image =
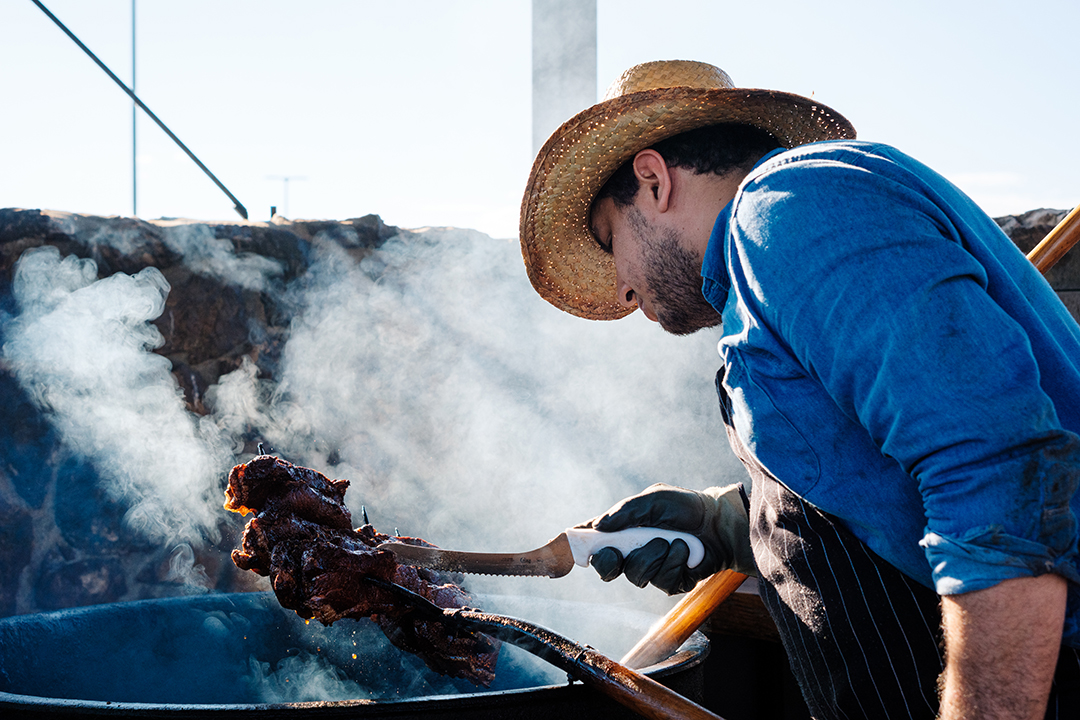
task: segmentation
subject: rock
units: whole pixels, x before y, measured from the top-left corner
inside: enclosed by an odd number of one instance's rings
[[[33,517],[30,509],[9,503],[0,493],[0,617],[17,613],[17,596],[24,570],[31,566],[31,554],[33,547]]]
[[[320,220],[289,221],[277,216],[272,222],[202,223],[178,219],[145,220],[122,217],[99,217],[52,211],[8,208],[0,210],[0,298],[9,298],[14,265],[26,250],[43,245],[56,246],[62,254],[95,260],[100,279],[118,272],[133,274],[148,266],[160,269],[171,286],[164,313],[155,323],[166,340],[158,352],[169,359],[191,410],[204,413],[203,394],[223,374],[236,369],[245,355],[255,361],[272,361],[273,353],[261,352],[254,338],[267,339],[280,335],[289,322],[289,313],[274,306],[275,299],[257,286],[237,287],[203,271],[215,261],[213,242],[225,242],[232,257],[249,260],[248,267],[236,264],[233,268],[251,273],[273,269],[278,283],[286,283],[304,274],[309,264],[311,242],[335,242],[355,257],[361,257],[403,231],[372,215],[342,221]]]
[[[995,220],[1002,229],[1026,255],[1052,230],[1059,224],[1070,211],[1066,210],[1038,209],[1015,216],[1004,216]],[[1080,292],[1080,260],[1076,259],[1080,252],[1074,251],[1069,252],[1047,271],[1046,278],[1058,292]],[[1072,308],[1074,316],[1078,316],[1075,308]]]
[[[72,561],[55,560],[44,565],[35,586],[35,595],[39,606],[34,609],[49,610],[113,602],[123,599],[127,591],[127,574],[119,559],[112,557],[93,557]]]
[[[188,410],[197,415],[206,414],[205,393],[222,376],[249,361],[262,376],[273,377],[293,311],[281,305],[284,286],[307,272],[315,243],[334,243],[358,259],[402,232],[373,215],[341,221],[328,220],[218,223],[91,216],[45,210],[0,208],[0,310],[15,314],[12,286],[17,261],[27,250],[47,245],[57,248],[61,255],[94,260],[99,280],[120,273],[135,275],[145,268],[158,268],[169,285],[164,311],[154,322],[164,342],[154,351],[167,358]],[[237,529],[222,524],[217,535],[198,546],[161,547],[138,536],[125,524],[126,505],[102,493],[96,468],[78,454],[62,448],[52,426],[5,366],[0,365],[0,396],[6,410],[0,424],[0,615],[213,589],[226,591],[262,589],[249,573],[238,572],[228,556],[238,540]]]

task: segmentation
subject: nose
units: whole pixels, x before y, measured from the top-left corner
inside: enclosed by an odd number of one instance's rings
[[[633,290],[626,282],[619,280],[618,283],[618,300],[621,305],[628,308],[637,307],[637,301],[636,296]]]

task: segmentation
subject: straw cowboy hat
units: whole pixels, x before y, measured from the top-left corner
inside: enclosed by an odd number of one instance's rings
[[[522,203],[519,229],[522,251],[529,278],[539,294],[560,309],[583,318],[603,320],[617,319],[633,312],[617,302],[615,265],[612,256],[599,247],[588,227],[589,209],[596,195],[615,170],[641,150],[674,135],[703,126],[728,122],[749,124],[770,132],[785,148],[828,139],[855,138],[855,130],[841,114],[811,99],[777,91],[736,88],[728,75],[710,64],[687,61],[657,61],[630,67],[608,90],[605,99],[568,120],[550,137],[536,157]]]

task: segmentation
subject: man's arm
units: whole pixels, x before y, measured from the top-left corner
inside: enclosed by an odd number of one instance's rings
[[[1066,602],[1066,581],[1058,575],[1048,575],[1012,579],[983,590],[942,597],[942,611],[946,650],[946,669],[942,676],[941,720],[956,720],[975,717],[988,720],[1000,718],[1040,720],[1044,717],[1061,641]]]

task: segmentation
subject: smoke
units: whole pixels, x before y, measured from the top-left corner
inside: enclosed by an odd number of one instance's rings
[[[267,387],[246,367],[223,379],[210,398],[216,414],[232,427],[253,427],[282,456],[353,482],[346,498],[358,518],[361,503],[381,530],[421,536],[441,546],[494,551],[522,550],[541,545],[564,528],[595,516],[623,497],[661,480],[694,488],[741,480],[743,473],[729,453],[716,404],[712,378],[718,364],[713,337],[674,338],[638,315],[615,323],[589,322],[566,315],[541,300],[527,283],[517,243],[459,229],[432,229],[388,241],[379,251],[357,263],[336,243],[316,238],[314,261],[302,283],[290,288],[291,304],[298,308],[283,357],[279,385]],[[641,603],[665,600],[620,583],[604,586],[583,569],[556,583],[524,579],[525,591]],[[498,592],[521,586],[511,579],[470,578],[470,586]]]
[[[279,264],[274,260],[250,253],[237,254],[229,240],[216,238],[210,226],[197,224],[182,224],[163,228],[163,241],[167,247],[183,257],[186,266],[196,273],[217,279],[244,289],[259,291],[267,290],[270,280],[282,272]]]
[[[207,574],[204,566],[196,563],[195,552],[191,545],[185,541],[175,547],[169,559],[169,568],[166,579],[180,587],[185,594],[200,594],[208,592],[213,584]]]
[[[187,413],[168,360],[149,351],[161,345],[161,335],[150,322],[161,314],[169,286],[159,271],[150,267],[133,276],[118,274],[97,282],[95,263],[70,256],[62,259],[55,248],[47,246],[26,252],[19,261],[12,289],[20,314],[6,324],[3,356],[16,377],[51,421],[69,450],[91,461],[102,476],[110,480],[110,495],[130,508],[125,519],[132,528],[156,542],[215,535],[218,512],[211,499],[222,464],[228,462],[216,425]]]
[[[201,224],[181,222],[173,225],[160,225],[160,238],[165,247],[184,259],[184,264],[193,272],[245,289],[260,291],[267,289],[271,279],[281,275],[282,269],[277,261],[251,253],[237,253],[231,241],[216,237],[211,226]],[[132,254],[146,240],[146,228],[135,220],[128,223],[102,223],[95,219],[62,217],[53,219],[59,228],[72,235],[81,234],[87,247],[109,247],[124,255]]]
[[[203,226],[179,226],[165,231],[163,240],[195,271],[277,296],[279,307],[296,308],[275,381],[264,379],[249,361],[207,391],[208,417],[187,413],[167,360],[151,351],[163,341],[150,321],[161,314],[169,285],[156,269],[97,281],[95,265],[46,248],[24,254],[14,282],[19,313],[6,323],[3,356],[72,450],[91,460],[115,497],[129,504],[128,522],[147,537],[174,547],[173,574],[203,582],[183,542],[213,536],[221,512],[220,484],[231,465],[251,458],[237,455],[252,432],[283,458],[352,482],[346,499],[357,518],[362,503],[379,530],[420,536],[445,547],[498,551],[528,550],[656,481],[701,488],[745,477],[727,448],[712,387],[717,357],[709,330],[686,339],[668,336],[638,314],[617,322],[588,322],[562,313],[541,300],[528,285],[516,241],[498,240],[469,230],[433,229],[398,236],[358,262],[335,236],[316,236],[309,271],[285,287],[276,262],[237,253]],[[579,570],[560,580],[474,578],[471,586],[487,592],[551,593],[645,606],[668,603],[664,595],[619,582],[604,586],[591,571]]]
[[[306,653],[283,658],[275,667],[252,656],[249,660],[249,674],[244,679],[258,703],[288,703],[334,701],[372,698],[371,694],[323,657]]]

